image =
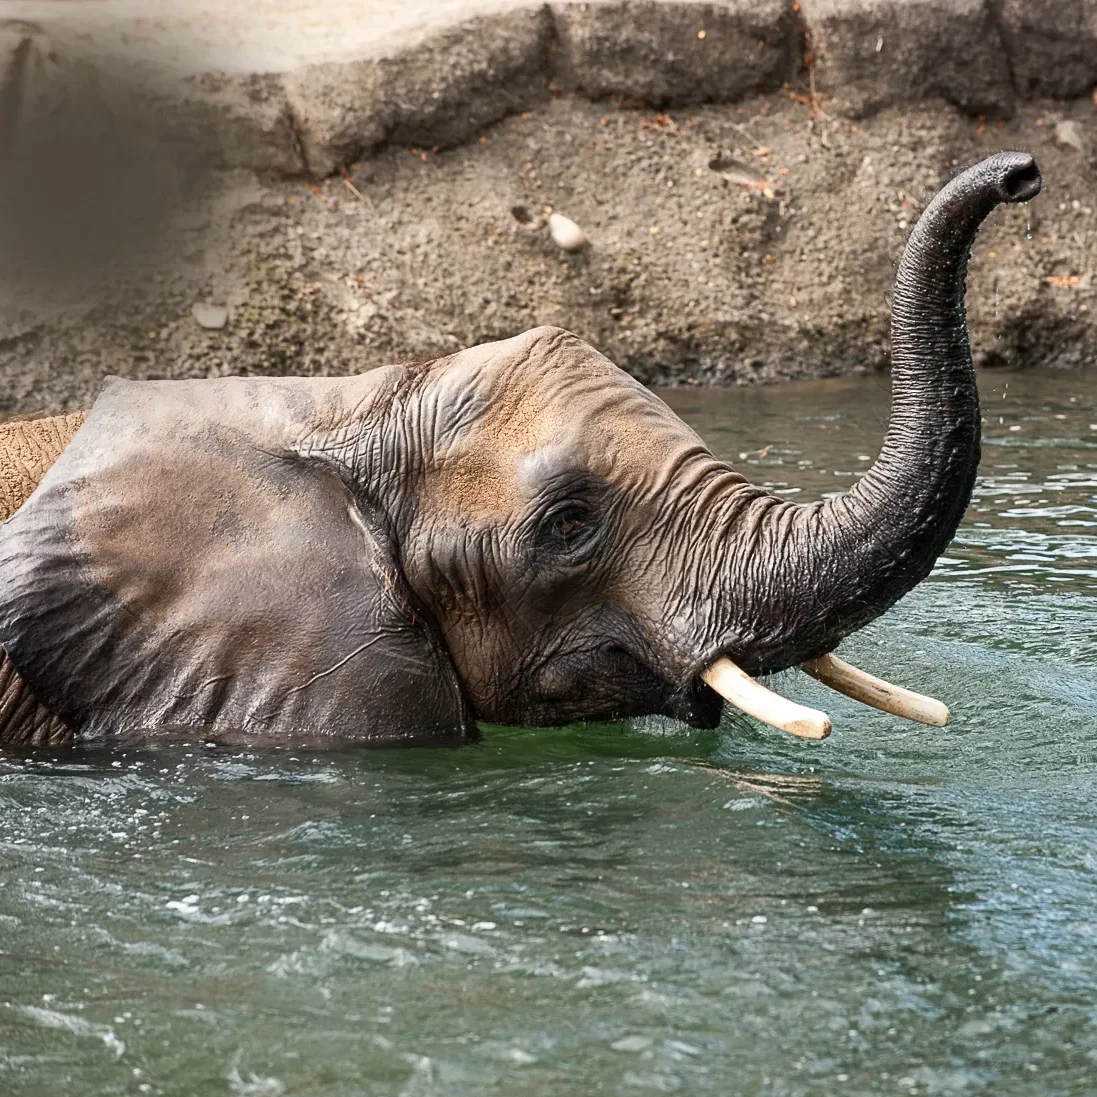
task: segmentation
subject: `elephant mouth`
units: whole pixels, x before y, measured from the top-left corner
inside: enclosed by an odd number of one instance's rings
[[[674,691],[664,714],[680,720],[690,726],[699,729],[714,729],[720,725],[724,703],[724,699],[701,679],[691,679],[687,687],[680,687]]]
[[[527,699],[524,720],[547,726],[586,721],[609,721],[657,714],[667,716],[699,729],[713,729],[719,725],[724,700],[697,675],[690,675],[685,680],[673,681],[659,672],[645,659],[617,643],[608,643],[590,650],[558,653],[535,672],[533,694]]]
[[[533,675],[533,688],[519,703],[518,711],[483,716],[495,722],[550,726],[581,722],[622,720],[654,714],[668,716],[700,730],[719,727],[725,702],[762,722],[801,738],[824,739],[831,733],[831,723],[827,714],[784,698],[749,676],[724,652],[713,653],[676,682],[659,672],[645,659],[617,643],[606,643],[592,648],[559,653],[542,664]],[[801,668],[828,687],[872,707],[930,726],[945,726],[950,712],[941,702],[879,679],[830,654],[805,662]]]

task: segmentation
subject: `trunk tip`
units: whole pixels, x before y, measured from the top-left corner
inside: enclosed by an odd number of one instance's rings
[[[1004,153],[988,162],[998,169],[998,187],[1002,201],[1008,203],[1028,202],[1038,195],[1042,187],[1042,177],[1038,166],[1032,156],[1026,153]]]

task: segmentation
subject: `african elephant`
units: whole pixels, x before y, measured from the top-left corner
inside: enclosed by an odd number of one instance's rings
[[[401,364],[340,378],[236,378],[170,382],[109,381],[84,420],[7,426],[8,440],[38,455],[4,474],[13,514],[0,528],[0,728],[9,744],[173,737],[279,744],[461,742],[475,736],[476,720],[536,726],[664,713],[701,728],[718,724],[724,698],[786,730],[818,738],[830,731],[825,715],[778,698],[750,676],[803,664],[829,684],[880,707],[935,724],[948,719],[944,705],[872,679],[832,655],[842,639],[883,612],[925,577],[958,528],[972,491],[979,459],[980,415],[963,305],[967,260],[978,226],[997,204],[1029,201],[1042,185],[1031,156],[1003,152],[961,173],[934,198],[911,234],[899,267],[892,304],[892,417],[879,459],[850,492],[822,502],[799,506],[750,484],[714,454],[662,401],[572,333],[547,327],[422,364]]]

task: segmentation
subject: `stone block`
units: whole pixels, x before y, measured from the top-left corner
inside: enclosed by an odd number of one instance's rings
[[[123,268],[140,257],[154,255],[189,187],[204,187],[217,160],[210,152],[208,127],[184,125],[177,99],[146,70],[125,57],[88,56],[83,41],[63,29],[11,21],[0,23],[0,256],[0,276],[17,274],[16,283],[32,292],[73,294],[101,282],[105,272]]]
[[[292,175],[304,172],[304,162],[280,77],[273,75],[229,76],[208,72],[160,89],[159,98],[166,120],[177,140],[201,155],[207,155],[215,166]]]
[[[838,111],[859,116],[888,106],[941,97],[967,112],[1004,116],[1014,113],[1015,101],[1007,57],[988,0],[801,0],[801,15],[816,66],[816,89],[831,96]]]
[[[108,158],[132,172],[152,155],[171,156],[190,167],[240,167],[286,174],[301,172],[301,161],[278,77],[246,74],[235,76],[206,73],[183,78],[121,54],[91,53],[79,36],[60,24],[47,28],[20,21],[0,22],[0,146],[27,165],[54,155],[61,163],[86,141],[105,149],[108,140],[116,146]]]
[[[558,3],[551,5],[559,39],[553,60],[555,77],[562,86],[595,99],[613,95],[659,106],[708,101],[730,102],[753,92],[777,89],[794,71],[797,54],[797,33],[790,3],[785,0],[729,0],[704,3],[657,0],[605,0],[587,3]]]
[[[1024,98],[1044,97],[1068,98],[1090,94],[1097,82],[1097,0],[1003,0],[999,14],[1000,29],[1011,62],[1016,90]]]
[[[393,55],[342,63],[311,65],[284,76],[289,106],[293,115],[308,170],[322,176],[385,141],[448,147],[468,139],[483,127],[548,96],[548,53],[553,32],[547,8],[535,7],[474,19],[431,35],[415,47],[403,47]]]

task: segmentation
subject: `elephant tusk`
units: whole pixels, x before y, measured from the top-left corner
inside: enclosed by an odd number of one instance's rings
[[[731,704],[766,724],[800,737],[814,739],[824,739],[831,733],[831,721],[825,713],[803,706],[779,696],[749,676],[728,658],[720,657],[700,674],[706,684]]]
[[[894,685],[873,676],[845,662],[832,653],[802,664],[802,670],[836,691],[877,709],[924,724],[941,727],[948,723],[950,718],[949,709],[940,701]]]

